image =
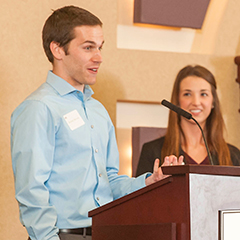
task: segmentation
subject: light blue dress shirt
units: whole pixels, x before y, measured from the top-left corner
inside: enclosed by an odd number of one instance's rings
[[[57,234],[58,229],[77,228],[91,226],[91,220],[88,216],[88,211],[100,206],[145,186],[146,174],[136,178],[130,178],[124,175],[118,175],[119,158],[114,127],[106,110],[101,103],[91,97],[93,92],[89,86],[85,86],[84,94],[79,91],[62,79],[49,71],[46,81],[22,103],[13,112],[11,120],[11,139],[12,163],[15,181],[16,198],[19,204],[21,222],[26,228],[32,240],[39,239],[43,240],[50,239],[59,239]]]

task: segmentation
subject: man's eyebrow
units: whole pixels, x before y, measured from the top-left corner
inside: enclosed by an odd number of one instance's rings
[[[87,43],[95,45],[96,43],[93,41],[87,40],[83,42],[83,44]]]
[[[87,41],[83,42],[83,44],[88,43],[93,45],[97,45],[96,42],[89,40],[85,40]],[[102,46],[104,44],[104,40],[101,44]]]

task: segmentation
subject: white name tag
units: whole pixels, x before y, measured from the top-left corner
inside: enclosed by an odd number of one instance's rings
[[[78,112],[76,111],[78,110],[72,110],[74,111],[70,112],[63,116],[64,118],[71,130],[75,130],[75,129],[80,127],[85,124],[85,123]]]

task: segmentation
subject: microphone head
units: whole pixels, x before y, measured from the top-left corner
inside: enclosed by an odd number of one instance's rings
[[[188,119],[192,119],[192,115],[188,112],[187,112],[184,110],[171,103],[164,99],[163,99],[161,103],[163,105],[172,110],[178,114]]]

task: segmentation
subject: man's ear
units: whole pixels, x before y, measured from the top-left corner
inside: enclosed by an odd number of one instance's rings
[[[62,59],[63,55],[65,55],[64,49],[63,48],[59,46],[59,43],[52,41],[50,44],[50,49],[55,59],[60,60]]]

